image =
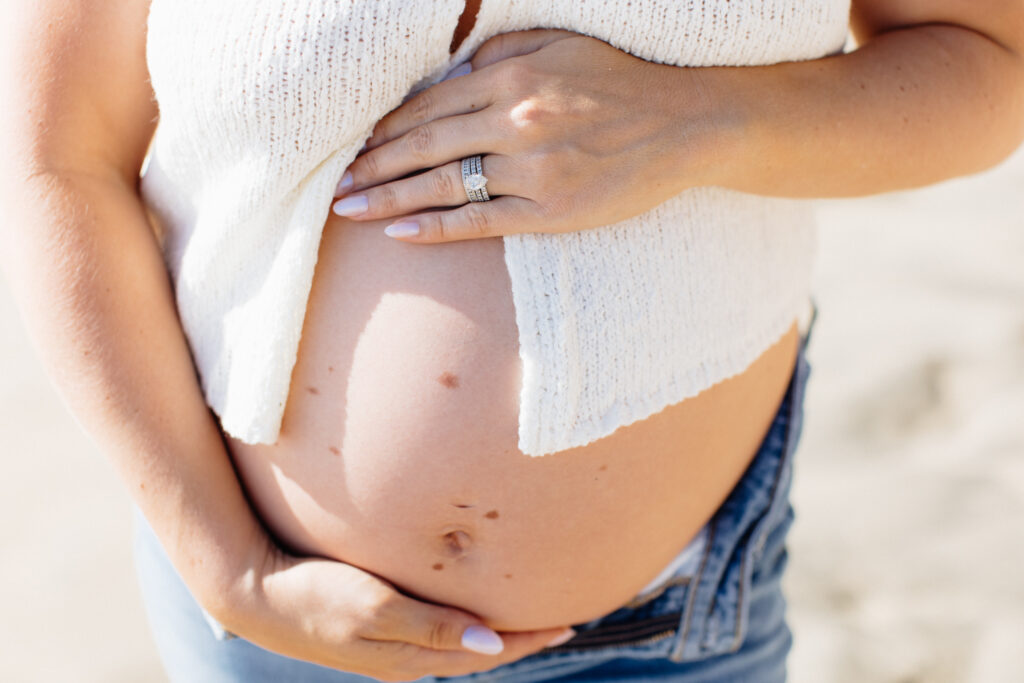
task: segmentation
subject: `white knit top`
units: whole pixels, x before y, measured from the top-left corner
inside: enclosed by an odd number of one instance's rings
[[[159,227],[182,321],[208,402],[229,434],[251,443],[274,443],[279,433],[321,235],[340,176],[369,137],[376,122],[412,92],[434,84],[494,34],[530,28],[560,28],[592,36],[643,59],[677,66],[756,65],[816,58],[841,49],[847,36],[848,0],[483,0],[472,31],[453,56],[447,52],[465,0],[152,0],[146,56],[161,116],[141,183],[142,198]],[[518,449],[532,456],[587,444],[744,370],[787,329],[808,304],[815,249],[815,228],[806,202],[752,196],[717,188],[697,188],[682,193],[644,213],[611,225],[572,233],[504,236],[505,260],[511,282],[524,373],[520,401]]]

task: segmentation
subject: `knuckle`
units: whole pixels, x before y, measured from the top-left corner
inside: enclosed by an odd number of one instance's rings
[[[408,104],[412,118],[414,123],[421,123],[427,121],[433,120],[435,117],[434,113],[436,109],[434,100],[434,96],[429,89],[423,91],[415,96]]]
[[[544,154],[536,158],[533,167],[533,171],[530,175],[531,190],[536,194],[532,195],[547,206],[554,204],[566,202],[573,195],[578,194],[579,189],[572,181],[573,176],[561,170],[561,165],[554,155]]]
[[[477,235],[485,235],[489,234],[489,230],[492,223],[489,212],[474,203],[467,205],[465,212],[466,216],[466,220],[472,232]]]
[[[379,155],[374,153],[372,150],[361,157],[361,162],[367,175],[372,178],[380,177],[380,162]]]
[[[439,169],[430,175],[431,190],[434,195],[439,197],[446,198],[456,197],[455,189],[455,182],[452,174],[445,169]]]
[[[413,155],[416,160],[421,161],[426,160],[429,156],[433,141],[433,134],[429,126],[420,126],[407,133],[407,145],[409,152]]]
[[[430,648],[439,650],[445,648],[446,644],[452,641],[455,635],[455,627],[451,622],[440,620],[430,624],[427,635],[427,641]]]
[[[449,212],[438,212],[421,220],[421,225],[426,224],[428,234],[430,234],[438,241],[448,241],[454,237],[450,223]]]
[[[522,92],[529,89],[531,83],[534,76],[532,67],[523,60],[515,57],[504,60],[499,72],[498,77],[504,82],[505,86],[509,88],[514,92]]]
[[[524,98],[510,108],[507,116],[508,124],[514,128],[518,135],[534,136],[540,128],[541,121],[544,116],[544,111],[540,104],[532,98]]]
[[[386,184],[377,188],[373,204],[378,211],[389,213],[396,211],[399,207],[399,200],[398,193],[390,184]]]
[[[573,182],[573,177],[566,177],[557,172],[549,163],[549,155],[542,151],[531,155],[524,161],[523,180],[531,197],[536,198],[544,197],[556,191],[562,191]],[[579,175],[578,171],[573,175]]]
[[[492,53],[499,55],[504,54],[503,45],[508,39],[508,34],[504,33],[499,33],[485,40],[478,48],[474,54],[475,58],[489,59]]]

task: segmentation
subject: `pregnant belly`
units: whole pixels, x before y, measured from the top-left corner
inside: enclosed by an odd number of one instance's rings
[[[371,571],[416,598],[469,610],[498,630],[536,629],[589,621],[624,605],[686,545],[722,502],[754,455],[784,395],[796,355],[796,325],[741,374],[588,445],[534,459],[517,450],[518,402],[521,374],[514,310],[501,238],[428,245],[405,244],[382,235],[387,221],[356,223],[332,216],[326,224],[280,439],[275,445],[248,445],[229,439],[232,457],[257,513],[283,546],[293,552],[334,558]]]

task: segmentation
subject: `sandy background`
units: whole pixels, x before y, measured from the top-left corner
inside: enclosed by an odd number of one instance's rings
[[[795,638],[791,680],[797,683],[999,683],[1024,680],[1024,283],[1024,149],[994,171],[923,190],[860,200],[821,203],[822,224],[816,295],[821,310],[809,353],[814,370],[809,387],[804,438],[798,454],[794,499],[798,520],[791,535],[791,566],[787,580]],[[47,382],[22,329],[5,286],[0,284],[0,449],[5,475],[0,481],[0,675],[4,681],[138,682],[164,680],[147,629],[131,566],[129,501],[111,467],[86,439]]]

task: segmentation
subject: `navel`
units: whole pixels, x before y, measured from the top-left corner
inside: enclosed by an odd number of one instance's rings
[[[457,557],[464,554],[469,551],[473,544],[472,539],[469,534],[461,530],[455,530],[444,534],[441,538],[441,551],[449,557]]]

